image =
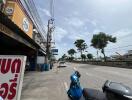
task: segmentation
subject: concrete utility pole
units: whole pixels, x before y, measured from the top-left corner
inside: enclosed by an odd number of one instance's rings
[[[54,26],[54,0],[51,0],[50,3],[50,13],[51,17],[48,21],[47,30],[47,36],[46,49],[46,54],[45,63],[48,67],[49,60],[51,60],[51,44],[52,36],[52,32],[53,32],[55,27]]]
[[[48,60],[50,60],[51,48],[51,44],[52,36],[52,32],[53,32],[55,27],[54,26],[54,18],[53,20],[52,18],[48,20],[48,23],[47,28],[48,28],[47,32],[47,36],[46,49],[46,56],[45,63],[48,64]]]

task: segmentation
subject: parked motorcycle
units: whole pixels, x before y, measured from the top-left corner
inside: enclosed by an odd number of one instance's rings
[[[76,71],[71,75],[70,79],[71,79],[70,87],[67,93],[69,98],[72,100],[80,100],[81,96],[82,97],[86,100],[132,100],[132,89],[120,83],[112,82],[108,80],[105,82],[102,88],[103,92],[101,95],[101,97],[103,93],[103,98],[100,98],[94,97],[95,95],[90,96],[92,95],[90,95],[91,93],[89,89],[84,88],[84,89],[81,87],[79,79],[81,75],[80,74],[78,71]]]

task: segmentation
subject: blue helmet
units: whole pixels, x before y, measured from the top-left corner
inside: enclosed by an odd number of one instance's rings
[[[78,82],[78,78],[74,73],[71,77],[71,81],[75,83]]]

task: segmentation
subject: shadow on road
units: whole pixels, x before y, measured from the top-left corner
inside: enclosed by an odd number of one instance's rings
[[[88,95],[88,99],[84,99],[83,95],[80,100],[107,100],[104,93],[102,91],[94,89],[88,88],[83,88],[87,91]],[[69,98],[68,100],[70,100]]]

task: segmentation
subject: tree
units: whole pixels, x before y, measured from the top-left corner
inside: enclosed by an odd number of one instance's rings
[[[81,55],[82,60],[84,60],[85,62],[86,56],[85,54],[84,54]]]
[[[104,56],[104,60],[106,61],[105,51],[104,48],[108,46],[106,45],[110,42],[115,43],[116,41],[116,37],[113,37],[110,35],[105,34],[107,33],[99,32],[99,34],[94,34],[92,39],[91,42],[91,46],[92,46],[97,49],[101,50],[101,52]]]
[[[83,52],[86,48],[87,50],[87,45],[83,39],[79,39],[74,42],[74,43],[78,50],[81,54],[82,56],[82,50]]]
[[[65,60],[67,57],[65,53],[61,58],[63,60]]]
[[[69,57],[68,59],[69,61],[73,61],[74,57]]]
[[[68,50],[68,54],[72,57],[73,57],[73,55],[77,52],[73,49],[69,49],[71,50]]]
[[[93,55],[90,53],[88,54],[87,55],[88,60],[89,59],[93,59]]]

